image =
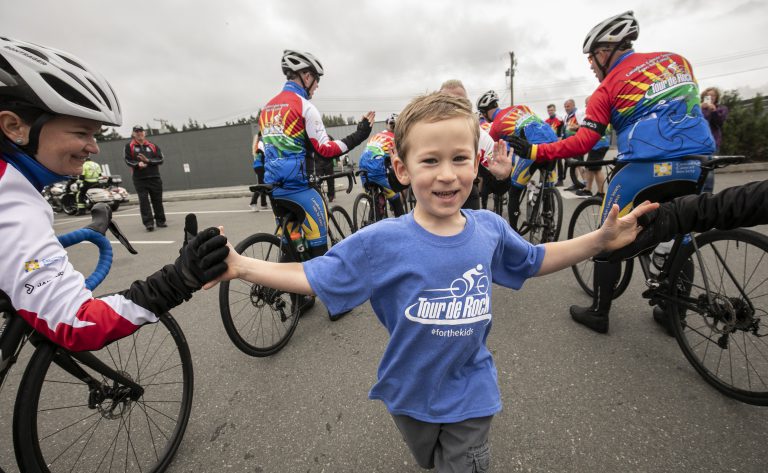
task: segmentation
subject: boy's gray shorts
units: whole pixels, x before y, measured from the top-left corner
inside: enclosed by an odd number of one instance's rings
[[[393,419],[419,466],[426,469],[436,468],[439,473],[484,473],[489,471],[490,457],[490,447],[488,443],[488,436],[493,416],[468,419],[460,422],[442,424],[422,422],[408,416],[398,415],[392,415]]]

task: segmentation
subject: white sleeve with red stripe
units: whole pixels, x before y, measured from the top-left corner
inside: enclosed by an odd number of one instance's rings
[[[322,116],[316,107],[312,103],[307,100],[302,98],[303,110],[303,114],[305,121],[305,130],[310,141],[315,149],[322,157],[333,158],[345,153],[348,151],[346,144],[340,140],[331,140],[328,135],[322,120]]]
[[[154,314],[120,295],[94,299],[91,292],[85,288],[83,275],[76,271],[70,263],[66,251],[57,240],[52,227],[53,215],[51,208],[26,178],[10,165],[0,166],[0,252],[3,270],[0,274],[0,287],[11,299],[12,304],[19,314],[39,332],[61,346],[74,351],[99,349],[108,343],[131,334],[144,324],[159,321]]]
[[[478,149],[479,149],[480,164],[487,168],[489,160],[491,160],[493,156],[493,152],[495,143],[493,139],[488,132],[481,128],[480,130],[479,143]]]

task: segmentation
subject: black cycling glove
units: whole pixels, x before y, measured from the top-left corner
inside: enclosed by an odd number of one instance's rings
[[[763,224],[768,224],[768,181],[759,181],[729,188],[715,194],[686,195],[661,204],[659,208],[640,217],[637,224],[644,227],[633,243],[612,253],[609,257],[610,262],[631,258],[653,248],[661,242],[669,241],[677,235],[693,232],[703,232],[714,228],[724,230]]]
[[[357,129],[352,133],[346,137],[340,140],[347,146],[348,150],[351,150],[360,144],[368,138],[371,132],[372,128],[370,123],[367,118],[363,118],[357,125]]]
[[[531,157],[532,145],[524,138],[514,135],[504,136],[505,141],[507,141],[513,149],[515,153],[522,158],[527,159],[532,159]]]

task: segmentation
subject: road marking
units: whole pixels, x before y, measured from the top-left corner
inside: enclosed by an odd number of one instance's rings
[[[197,211],[187,211],[165,212],[166,215],[184,215],[192,213],[197,214],[210,214],[214,213],[218,214],[231,213],[259,213],[249,209],[245,210],[229,210]],[[53,226],[75,223],[85,221],[91,221],[91,216],[86,216],[84,217],[74,218],[62,220],[55,222]],[[135,217],[140,216],[140,213],[132,213],[128,214],[122,213],[113,213],[112,218],[123,217]]]

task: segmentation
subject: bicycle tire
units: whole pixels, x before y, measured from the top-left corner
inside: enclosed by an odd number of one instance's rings
[[[356,231],[374,222],[373,201],[370,195],[366,193],[361,193],[356,196],[353,206],[353,220],[355,231]]]
[[[696,240],[700,253],[696,254],[692,243],[681,246],[670,269],[669,285],[673,298],[667,305],[675,337],[686,358],[706,382],[728,397],[749,404],[763,406],[768,405],[768,360],[762,336],[768,335],[768,310],[762,298],[768,291],[768,236],[746,229],[724,231],[714,230],[696,236]],[[712,291],[713,304],[709,303],[703,282],[705,275]],[[740,276],[744,277],[744,281],[733,281]],[[687,273],[683,268],[690,261]]]
[[[582,201],[573,212],[569,224],[567,238],[571,239],[598,229],[600,227],[602,200],[596,197],[592,197]],[[579,285],[589,297],[594,297],[593,277],[594,273],[594,262],[591,258],[570,266]],[[613,293],[613,299],[620,297],[628,287],[633,273],[634,259],[629,259],[622,262],[621,274]]]
[[[328,238],[331,246],[335,245],[345,238],[354,233],[354,225],[348,213],[343,207],[337,205],[330,208],[330,216],[328,224]]]
[[[61,198],[61,205],[63,210],[65,214],[70,215],[76,215],[78,211],[77,202],[76,198],[74,194],[64,194]]]
[[[49,342],[41,343],[32,355],[21,380],[14,409],[13,426],[14,446],[20,471],[42,473],[65,471],[102,471],[118,469],[125,471],[163,472],[171,463],[183,438],[191,411],[194,380],[191,355],[183,333],[171,314],[160,315],[160,323],[143,326],[133,334],[92,353],[104,363],[141,385],[146,391],[137,401],[127,401],[125,394],[118,392],[117,380],[105,378],[88,365],[73,358],[73,354]],[[89,389],[88,385],[60,367],[57,360],[73,361],[100,382],[97,389]],[[105,396],[93,407],[88,407],[89,401],[95,402],[98,395]]]
[[[237,279],[220,283],[219,299],[220,311],[226,333],[237,348],[250,356],[265,357],[277,353],[288,343],[297,326],[299,318],[299,295],[274,289]],[[249,236],[234,247],[237,252],[253,258],[276,262],[282,261],[281,239],[273,234],[259,233]]]
[[[563,211],[563,201],[558,191],[553,188],[543,188],[540,195],[541,202],[526,206],[526,220],[528,223],[528,238],[531,243],[536,244],[557,241],[562,227]],[[545,211],[545,209],[551,209],[551,211]],[[535,211],[536,215],[531,214]]]

